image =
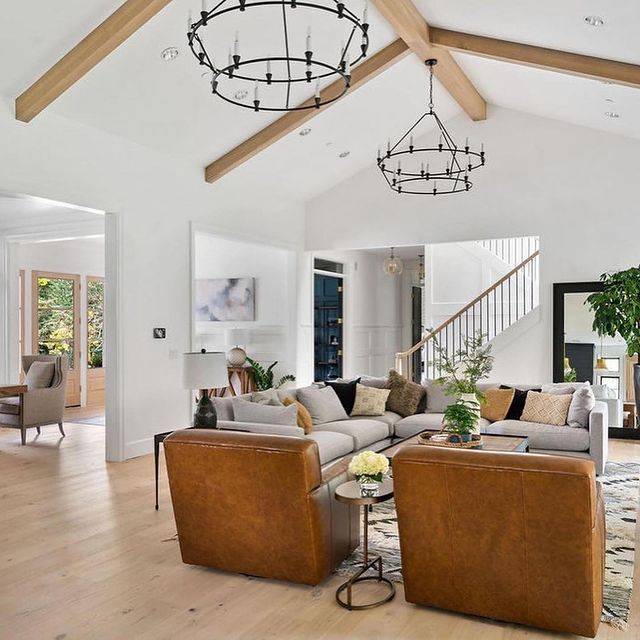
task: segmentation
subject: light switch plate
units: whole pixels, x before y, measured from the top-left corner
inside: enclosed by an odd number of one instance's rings
[[[154,339],[166,339],[166,328],[154,328],[153,331],[153,335]]]

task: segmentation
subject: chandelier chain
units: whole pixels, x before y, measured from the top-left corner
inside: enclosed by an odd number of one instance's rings
[[[433,66],[429,66],[429,103],[428,105],[430,113],[432,113],[434,105],[433,100]]]

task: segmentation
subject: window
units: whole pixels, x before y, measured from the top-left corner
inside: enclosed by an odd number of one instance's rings
[[[87,364],[88,368],[103,368],[103,337],[104,315],[104,281],[100,278],[87,277]]]
[[[620,378],[617,376],[600,376],[600,383],[613,391],[615,395],[616,400],[620,397]]]
[[[607,371],[614,372],[620,372],[620,358],[605,357],[604,360],[607,367]]]

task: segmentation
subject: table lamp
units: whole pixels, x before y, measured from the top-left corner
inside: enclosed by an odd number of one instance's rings
[[[217,428],[217,414],[213,403],[209,395],[209,389],[226,388],[229,383],[226,357],[224,353],[208,352],[203,348],[201,352],[185,353],[183,357],[183,387],[190,390],[199,389],[199,398],[197,408],[193,418],[193,428],[213,429]]]

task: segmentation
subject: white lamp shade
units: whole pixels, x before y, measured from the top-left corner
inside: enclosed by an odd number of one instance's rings
[[[248,337],[246,329],[236,328],[225,329],[225,341],[228,346],[242,346],[246,345]]]
[[[192,390],[197,389],[224,388],[229,385],[226,356],[224,353],[210,352],[205,353],[198,352],[194,353],[185,353],[183,359],[183,388]]]

